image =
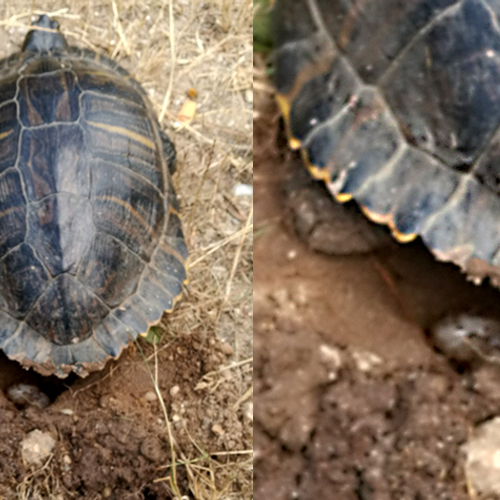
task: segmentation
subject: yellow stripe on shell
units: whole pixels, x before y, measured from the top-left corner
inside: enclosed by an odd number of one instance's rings
[[[187,260],[176,250],[166,242],[162,242],[161,249],[164,252],[169,255],[171,255],[181,262],[184,266],[185,267],[187,267]]]
[[[14,129],[10,129],[10,130],[0,133],[0,140],[1,140],[11,135],[14,131]]]
[[[148,233],[151,237],[155,237],[155,233],[153,229],[150,225],[129,203],[114,196],[109,196],[106,195],[102,196],[98,196],[95,198],[104,201],[110,201],[116,203],[124,208],[134,216],[141,224],[141,225],[145,227]]]
[[[16,206],[14,207],[7,208],[7,209],[0,212],[0,219],[8,215],[13,212],[25,210],[23,206]]]
[[[105,130],[112,133],[116,133],[127,137],[142,144],[151,149],[156,150],[154,142],[150,139],[137,133],[122,127],[95,122],[89,121],[88,123],[92,126]]]

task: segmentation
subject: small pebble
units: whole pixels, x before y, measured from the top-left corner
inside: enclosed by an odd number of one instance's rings
[[[41,465],[46,458],[51,454],[56,442],[50,433],[36,429],[36,430],[31,431],[21,443],[21,449],[23,460],[30,465]]]
[[[234,353],[234,351],[232,347],[229,343],[225,342],[221,342],[220,346],[220,350],[224,355],[228,356],[232,356]]]
[[[474,434],[463,447],[466,454],[466,462],[465,466],[467,482],[473,488],[472,492],[474,497],[478,495],[485,496],[500,494],[500,417],[495,418],[480,425],[476,430]]]
[[[499,372],[498,365],[494,364],[488,364],[488,363],[476,368],[474,374],[474,389],[483,395],[491,402],[500,400]]]
[[[108,498],[111,497],[112,493],[112,490],[109,486],[105,487],[102,493],[102,497],[104,498]]]
[[[238,197],[241,196],[253,196],[253,186],[247,184],[239,183],[239,184],[235,185],[233,189],[234,195]]]
[[[143,456],[152,462],[159,462],[163,456],[161,444],[158,438],[154,436],[149,436],[143,440],[140,446],[140,451]]]
[[[169,392],[171,397],[175,397],[179,394],[180,390],[180,387],[177,385],[176,385],[172,387]]]
[[[446,317],[434,325],[430,331],[432,339],[436,348],[442,352],[447,358],[464,363],[470,363],[480,361],[493,362],[498,363],[500,360],[500,323],[494,319],[465,314],[461,314],[456,316],[450,316]]]
[[[253,402],[249,401],[245,403],[243,407],[243,413],[246,418],[250,421],[253,422],[253,417],[254,413],[253,406]]]
[[[250,103],[251,105],[253,102],[253,90],[251,89],[247,89],[244,94],[246,102]]]
[[[99,406],[102,408],[107,408],[109,404],[109,399],[110,399],[109,395],[102,395],[99,400]]]
[[[153,402],[157,400],[158,399],[157,394],[153,391],[149,391],[145,393],[144,398],[145,400],[149,402]]]
[[[325,344],[322,344],[319,349],[320,349],[320,359],[322,363],[334,369],[338,369],[341,367],[342,363],[341,355],[339,349]]]
[[[342,362],[340,351],[336,348],[325,344],[322,344],[319,349],[319,356],[321,364],[326,368],[327,372],[327,378],[330,383],[337,380],[339,369],[341,368]]]
[[[354,353],[352,355],[358,369],[362,372],[368,372],[377,366],[382,365],[382,360],[380,357],[373,353],[365,351],[352,352]]]
[[[8,388],[7,393],[8,398],[17,405],[21,407],[35,406],[41,409],[46,408],[50,403],[49,397],[36,386],[23,383],[19,383],[13,385]]]
[[[215,434],[219,436],[225,435],[224,434],[225,432],[223,428],[219,424],[215,424],[211,427],[211,431]]]

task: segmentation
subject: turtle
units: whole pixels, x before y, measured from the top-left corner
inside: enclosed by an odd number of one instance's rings
[[[292,149],[299,151],[313,178],[323,182],[331,196],[342,203],[354,200],[368,218],[389,228],[396,241],[404,243],[420,238],[438,260],[453,263],[478,284],[486,277],[496,286],[500,286],[500,3],[491,0],[277,0],[273,4],[274,72],[278,103],[284,117],[288,143]]]
[[[44,375],[54,375],[63,378],[73,373],[83,376],[102,368],[109,359],[117,358],[128,344],[159,321],[165,311],[171,311],[180,297],[187,279],[186,264],[188,253],[182,229],[178,202],[171,178],[175,165],[175,147],[161,129],[145,91],[131,75],[112,59],[91,50],[68,45],[56,21],[43,14],[33,24],[20,51],[0,61],[0,347],[7,356]]]

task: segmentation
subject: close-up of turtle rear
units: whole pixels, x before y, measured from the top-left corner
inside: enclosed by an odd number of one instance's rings
[[[175,147],[161,129],[143,88],[117,62],[86,49],[68,46],[58,29],[58,23],[42,15],[27,35],[21,52],[0,61],[0,348],[11,358],[46,375],[66,376],[73,371],[80,375],[102,368],[108,359],[118,357],[127,344],[160,320],[165,311],[171,311],[181,295],[186,276],[185,264],[187,252],[179,217],[179,208],[170,176],[175,160]]]
[[[373,0],[365,2],[345,2],[302,0],[292,1],[279,0],[273,5],[275,48],[274,58],[278,101],[285,119],[291,148],[303,150],[308,168],[314,177],[325,181],[332,194],[340,201],[355,200],[372,221],[389,225],[397,241],[407,242],[419,236],[439,260],[451,261],[474,278],[490,277],[494,283],[498,283],[500,260],[500,133],[500,95],[498,82],[500,78],[500,8],[496,2],[472,0],[418,1],[404,2]]]

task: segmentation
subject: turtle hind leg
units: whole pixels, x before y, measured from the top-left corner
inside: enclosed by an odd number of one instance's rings
[[[298,156],[290,159],[287,178],[284,186],[287,221],[293,228],[301,240],[305,242],[312,250],[332,255],[345,255],[367,253],[393,244],[391,236],[385,227],[378,226],[367,220],[354,202],[342,204],[336,202],[322,181],[313,180]]]
[[[176,170],[176,154],[175,147],[173,143],[170,139],[168,135],[162,130],[160,130],[160,136],[162,144],[163,153],[167,162],[170,174],[173,175]]]

